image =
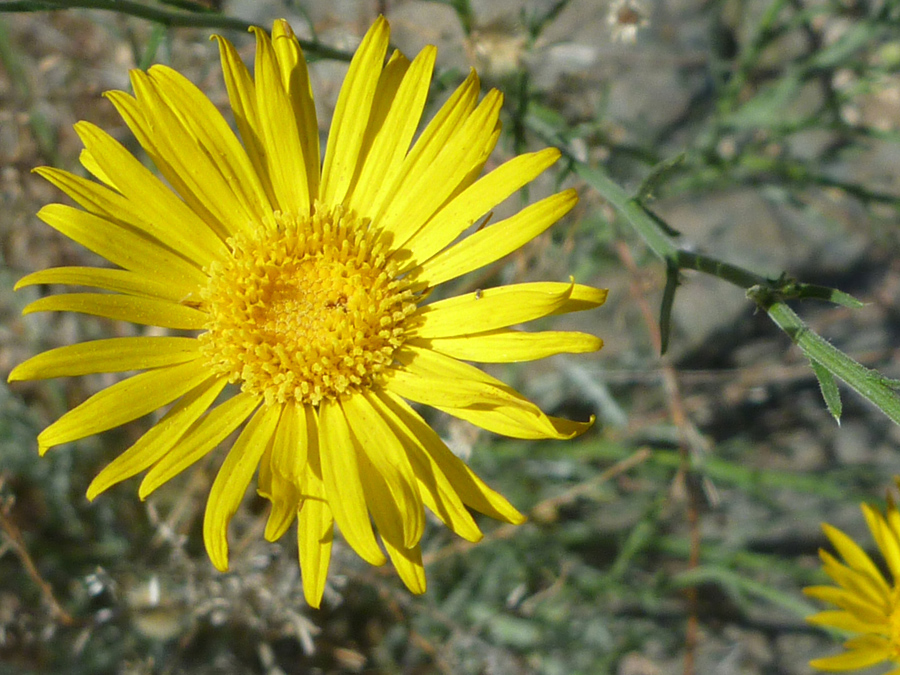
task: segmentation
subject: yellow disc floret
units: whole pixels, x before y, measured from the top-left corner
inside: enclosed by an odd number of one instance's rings
[[[392,361],[394,352],[403,341],[404,319],[416,309],[412,294],[396,278],[395,264],[386,259],[384,247],[373,229],[340,207],[329,210],[317,203],[314,215],[304,217],[275,216],[276,226],[250,237],[240,234],[229,240],[232,257],[209,265],[209,282],[201,295],[201,303],[211,318],[199,339],[210,366],[249,393],[264,396],[268,404],[292,401],[316,406],[324,399],[336,398],[371,384]]]

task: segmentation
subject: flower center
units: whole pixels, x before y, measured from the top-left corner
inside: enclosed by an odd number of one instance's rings
[[[392,364],[393,354],[403,341],[403,321],[416,309],[413,295],[396,278],[395,264],[385,258],[385,249],[367,223],[338,207],[330,211],[318,203],[313,216],[298,218],[276,214],[276,226],[251,237],[237,235],[229,241],[233,257],[208,266],[209,282],[201,294],[202,305],[211,317],[198,340],[211,368],[241,386],[243,391],[264,397],[268,405],[293,401],[313,405],[372,385],[379,373]]]

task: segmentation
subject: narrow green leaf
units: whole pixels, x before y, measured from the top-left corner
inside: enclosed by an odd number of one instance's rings
[[[818,381],[824,399],[829,411],[839,426],[842,410],[842,403],[839,390],[832,374],[824,365],[814,359],[810,359],[810,363]]]

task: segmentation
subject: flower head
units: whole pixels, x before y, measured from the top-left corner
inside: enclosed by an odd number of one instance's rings
[[[803,590],[808,595],[839,608],[820,612],[806,619],[811,623],[857,634],[844,643],[845,652],[834,656],[814,660],[809,663],[814,668],[825,671],[846,671],[866,668],[885,661],[900,667],[900,559],[900,512],[890,499],[886,512],[882,513],[871,505],[863,504],[862,510],[873,537],[890,573],[892,581],[888,581],[880,569],[856,542],[844,533],[828,524],[823,524],[824,532],[842,558],[843,563],[826,551],[820,550],[824,571],[838,585],[809,587]],[[890,671],[889,675],[900,675],[899,667]]]
[[[385,62],[390,28],[380,17],[361,41],[341,90],[321,165],[316,115],[304,54],[286,21],[276,21],[271,37],[259,27],[253,77],[228,41],[217,38],[239,139],[207,97],[176,71],[160,65],[130,74],[135,96],[116,90],[106,94],[167,182],[156,177],[110,135],[86,121],[75,126],[85,146],[81,160],[96,182],[51,167],[36,170],[83,207],[49,204],[38,213],[44,222],[118,266],[114,269],[67,267],[30,273],[16,285],[68,284],[106,291],[50,295],[31,303],[24,312],[72,311],[180,331],[176,336],[103,339],[38,354],[13,370],[10,381],[107,372],[144,371],[97,393],[45,429],[38,437],[40,451],[107,430],[169,405],[166,415],[96,477],[88,489],[88,498],[146,470],[138,492],[142,499],[241,429],[211,488],[204,519],[204,541],[213,564],[224,571],[228,566],[227,526],[258,468],[258,492],[272,503],[265,536],[274,542],[296,521],[304,589],[310,604],[320,604],[330,557],[334,523],[362,559],[379,566],[389,557],[412,592],[426,589],[420,547],[426,507],[458,535],[475,542],[482,536],[468,509],[514,524],[524,516],[470,471],[408,402],[431,406],[488,430],[516,438],[571,438],[591,425],[548,416],[514,390],[466,362],[511,362],[597,350],[603,343],[592,335],[570,332],[524,332],[511,327],[545,316],[589,309],[603,304],[607,292],[573,283],[518,283],[427,303],[430,289],[509,254],[544,231],[576,204],[575,191],[565,190],[459,240],[469,227],[555,162],[560,154],[553,148],[517,157],[478,178],[498,138],[501,95],[492,90],[479,102],[479,80],[472,72],[415,139],[431,78],[436,49],[428,46],[411,62],[397,51]]]

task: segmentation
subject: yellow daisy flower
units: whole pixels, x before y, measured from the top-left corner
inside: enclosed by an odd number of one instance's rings
[[[893,582],[889,582],[879,568],[857,543],[843,532],[827,524],[822,524],[825,534],[843,559],[843,563],[826,551],[820,550],[824,570],[838,585],[808,587],[803,590],[807,595],[833,605],[839,609],[820,612],[806,619],[811,623],[857,634],[844,643],[845,652],[834,656],[813,660],[809,665],[819,670],[835,672],[862,669],[886,661],[900,667],[900,552],[900,515],[893,501],[889,501],[885,514],[865,503],[861,507],[869,528],[887,566]],[[900,675],[899,667],[890,671],[887,675]]]
[[[542,317],[594,308],[604,303],[606,291],[569,282],[508,285],[425,303],[432,288],[504,257],[544,231],[575,206],[573,189],[554,194],[495,224],[455,241],[494,207],[554,164],[560,154],[553,148],[517,157],[478,178],[499,137],[501,94],[492,90],[479,102],[479,80],[473,71],[413,142],[429,89],[436,50],[428,46],[411,62],[397,51],[385,62],[390,26],[379,17],[354,55],[338,99],[321,169],[316,114],[304,55],[287,22],[276,21],[271,36],[257,27],[253,78],[228,40],[217,37],[229,97],[241,141],[207,97],[179,73],[162,65],[130,73],[134,96],[117,90],[106,94],[166,181],[158,178],[111,136],[86,121],[75,127],[85,147],[80,160],[99,182],[46,166],[36,171],[83,207],[49,204],[38,213],[42,221],[118,266],[114,269],[71,267],[38,271],[16,285],[67,284],[113,292],[55,294],[30,303],[23,312],[72,311],[179,331],[196,331],[196,336],[111,338],[59,348],[35,356],[11,371],[10,381],[109,372],[144,371],[97,393],[50,425],[38,436],[39,451],[107,430],[172,404],[161,420],[96,477],[86,493],[91,500],[111,486],[146,470],[139,492],[141,499],[202,458],[243,425],[212,486],[204,517],[204,539],[211,562],[222,571],[228,567],[227,527],[258,467],[258,492],[272,502],[265,537],[274,542],[296,521],[305,596],[313,607],[321,602],[330,557],[334,522],[355,551],[373,566],[392,560],[402,580],[416,594],[426,590],[420,547],[426,507],[458,535],[475,542],[482,536],[468,508],[512,524],[524,517],[458,459],[407,401],[432,407],[493,432],[517,438],[571,438],[591,425],[548,416],[513,389],[466,362],[514,362],[598,350],[602,344],[595,336],[573,332],[523,332],[511,327]],[[240,389],[223,397],[228,382]]]

